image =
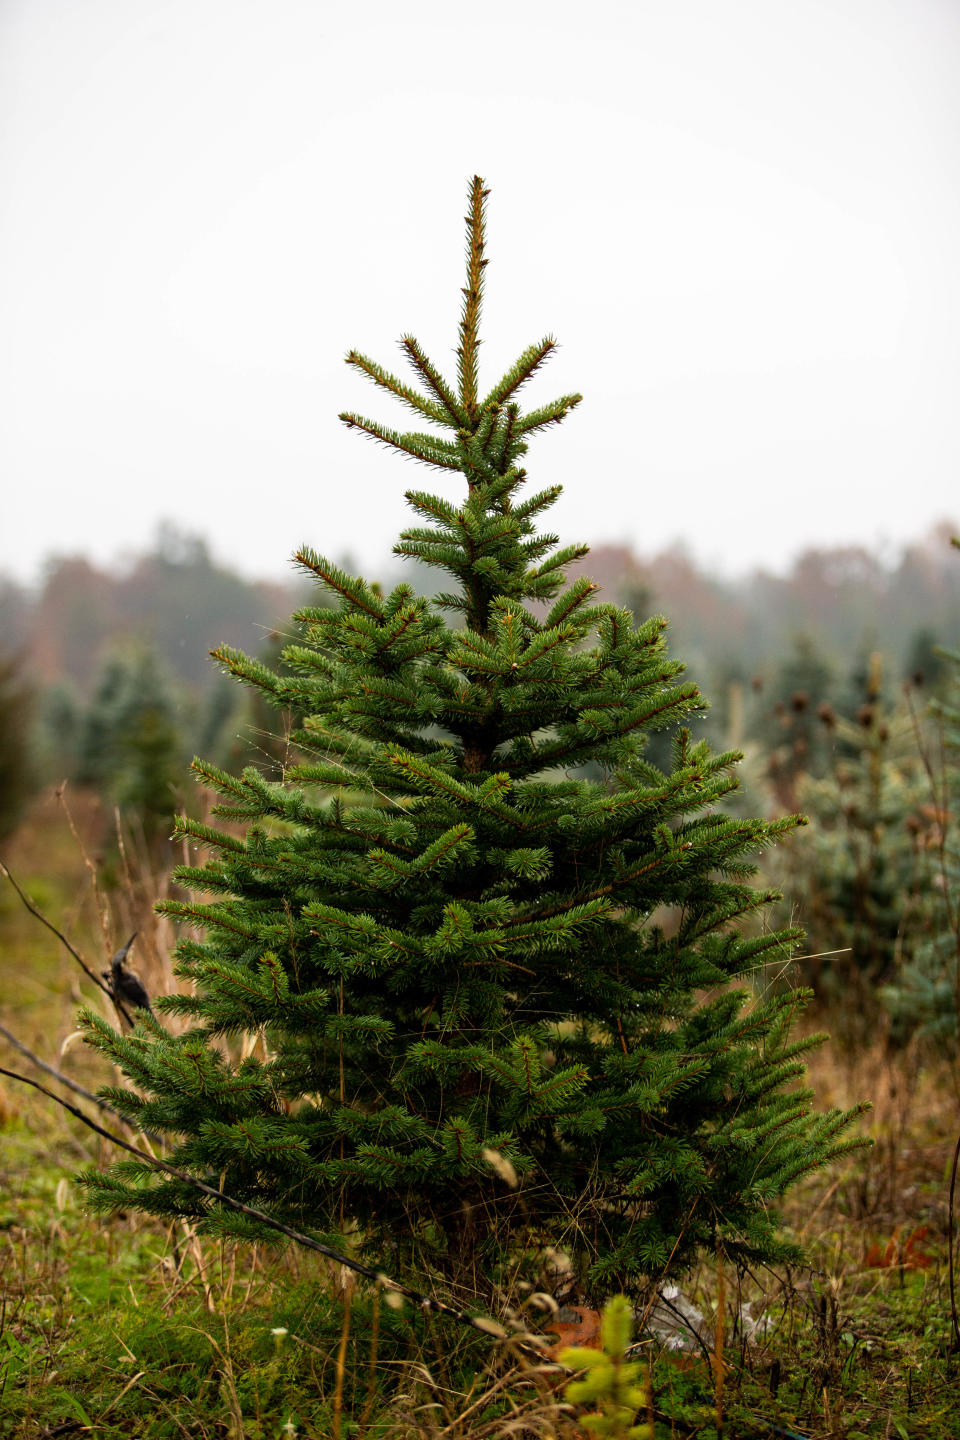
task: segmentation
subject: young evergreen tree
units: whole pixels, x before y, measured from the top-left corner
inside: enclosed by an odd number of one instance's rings
[[[89,1036],[134,1083],[102,1092],[130,1119],[170,1138],[172,1163],[284,1221],[334,1240],[348,1233],[383,1261],[478,1284],[545,1244],[565,1247],[594,1295],[684,1266],[706,1245],[742,1261],[784,1254],[772,1206],[794,1180],[849,1149],[849,1113],[812,1114],[799,1055],[815,1041],[790,1039],[795,996],[756,1001],[732,983],[788,951],[798,932],[748,934],[743,926],[772,896],[750,887],[751,855],[798,824],[729,818],[714,807],[735,785],[736,753],[714,755],[682,728],[667,770],[644,759],[646,737],[702,709],[701,695],[666,655],[662,617],[635,626],[630,612],[595,600],[596,585],[583,576],[564,588],[564,567],[587,550],[534,529],[560,487],[526,495],[523,456],[533,435],[560,423],[581,400],[573,394],[523,413],[517,397],[556,348],[550,336],[531,346],[485,394],[477,371],[484,270],[484,183],[470,185],[457,384],[449,384],[411,334],[401,344],[422,386],[417,390],[356,350],[346,360],[432,428],[404,434],[350,412],[345,424],[442,475],[445,493],[406,492],[420,524],[403,532],[395,552],[448,572],[454,588],[429,600],[402,583],[386,595],[304,547],[296,559],[337,603],[301,611],[302,642],[285,647],[286,677],[228,648],[213,653],[235,676],[306,719],[294,736],[305,758],[274,782],[250,767],[237,778],[196,760],[197,776],[219,793],[226,830],[180,819],[179,832],[213,852],[208,864],[179,871],[181,884],[211,893],[211,903],[165,902],[162,909],[207,935],[179,943],[178,971],[190,990],[162,1000],[125,1036],[88,1012]],[[190,1217],[208,1230],[270,1240],[271,1232],[130,1160],[85,1176],[94,1204]],[[224,1042],[244,1032],[263,1040],[234,1063]],[[568,778],[591,761],[603,779]],[[162,1016],[187,1023],[180,1033],[167,1032]]]
[[[867,702],[859,705],[853,720],[829,711],[825,728],[833,739],[834,759],[830,772],[821,778],[800,774],[796,782],[799,801],[813,822],[793,858],[791,897],[807,930],[808,950],[817,956],[805,973],[819,1003],[836,1015],[836,1031],[846,1044],[861,1044],[882,1030],[882,986],[892,984],[923,944],[932,920],[929,900],[937,859],[930,845],[932,822],[926,813],[929,788],[917,744],[914,721],[905,705],[889,706],[882,697],[880,656],[874,655]],[[896,1026],[899,1039],[909,1038],[906,1026]]]
[[[166,851],[176,787],[189,751],[183,743],[182,732],[187,706],[174,680],[152,649],[134,643],[115,650],[106,660],[79,732],[75,777],[79,783],[95,788],[117,804],[123,819],[139,831],[150,851],[160,857]]]
[[[957,1037],[960,1030],[960,841],[956,818],[960,811],[960,651],[940,648],[935,656],[943,671],[939,679],[944,693],[933,697],[927,717],[915,714],[917,742],[927,782],[926,803],[916,806],[908,818],[908,828],[916,850],[923,858],[922,919],[926,921],[925,930],[882,995],[892,1015],[895,1034],[919,1034],[939,1054],[957,1063]]]
[[[0,840],[6,840],[16,829],[36,780],[34,758],[31,752],[31,722],[35,705],[35,697],[23,672],[22,656],[0,655]]]

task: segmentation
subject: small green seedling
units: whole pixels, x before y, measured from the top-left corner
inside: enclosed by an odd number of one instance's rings
[[[565,1388],[565,1398],[576,1404],[596,1403],[597,1409],[581,1418],[580,1423],[599,1440],[652,1440],[652,1430],[649,1424],[632,1424],[638,1411],[647,1405],[648,1397],[639,1379],[641,1364],[625,1360],[624,1353],[631,1341],[631,1306],[624,1296],[616,1296],[605,1306],[601,1326],[602,1349],[594,1350],[578,1347],[567,1347],[558,1356],[559,1363],[569,1368],[587,1372],[582,1377],[570,1381]]]

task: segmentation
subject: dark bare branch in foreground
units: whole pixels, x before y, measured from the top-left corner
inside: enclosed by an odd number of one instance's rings
[[[122,1118],[113,1106],[43,1060],[22,1043],[15,1035],[0,1023],[0,1033],[13,1047],[33,1064],[65,1086],[95,1104],[100,1108]]]
[[[7,866],[0,860],[0,871],[8,880],[27,910],[56,936],[91,981],[105,994],[109,997],[128,1024],[133,1024],[130,1014],[105,983],[92,971],[83,958],[69,940],[28,897],[15,879]]]
[[[10,1031],[0,1023],[0,1034],[19,1052],[40,1069],[74,1092],[87,1099],[104,1111],[111,1114],[123,1124],[132,1130],[140,1128],[133,1125],[111,1104],[43,1060],[26,1046]],[[139,1131],[150,1140],[159,1142],[162,1138],[149,1130]]]

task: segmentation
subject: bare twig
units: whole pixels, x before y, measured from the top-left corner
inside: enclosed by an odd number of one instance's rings
[[[81,956],[66,937],[39,909],[30,899],[20,886],[5,863],[0,860],[0,870],[11,884],[27,910],[52,931],[88,976],[100,989],[109,994],[107,987],[88,966]]]
[[[67,781],[63,781],[55,791],[56,797],[65,815],[69,828],[78,848],[85,867],[88,871],[105,945],[108,950],[111,948],[109,910],[105,899],[101,891],[95,864],[88,853],[75,823],[66,798]]]
[[[343,1404],[343,1387],[346,1365],[346,1355],[349,1336],[352,1298],[352,1285],[345,1290],[341,1335],[337,1353],[334,1391],[332,1409],[332,1418],[333,1440],[341,1440]]]
[[[813,954],[808,954],[790,957],[790,963],[796,963],[802,961],[830,957],[850,953],[853,951],[853,947],[843,947],[843,948],[824,951]]]
[[[69,940],[29,898],[15,879],[6,864],[0,861],[0,871],[10,883],[27,910],[56,936],[87,976],[103,993],[107,995],[126,1021],[132,1026],[133,1022],[129,1014],[106,984],[90,968],[83,958]]]
[[[0,1023],[0,1034],[18,1051],[39,1068],[76,1093],[94,1103],[102,1109],[122,1118],[112,1105],[99,1097],[43,1060],[28,1048],[11,1032]]]
[[[66,1087],[97,1105],[100,1109],[113,1115],[123,1124],[132,1130],[137,1131],[152,1142],[162,1143],[162,1137],[151,1131],[143,1129],[129,1121],[111,1104],[47,1063],[29,1049],[11,1032],[0,1023],[0,1034],[16,1049],[40,1069],[50,1075]]]

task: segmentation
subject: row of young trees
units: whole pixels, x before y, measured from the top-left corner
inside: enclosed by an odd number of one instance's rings
[[[200,692],[178,680],[152,647],[126,641],[107,652],[88,699],[84,699],[71,685],[60,683],[38,690],[27,681],[22,663],[13,657],[0,664],[0,833],[8,838],[25,816],[30,798],[64,781],[96,793],[107,817],[116,809],[123,823],[143,842],[154,861],[169,863],[173,813],[194,801],[194,788],[187,783],[190,757],[199,750],[220,764],[257,763],[266,773],[278,771],[286,751],[285,728],[256,696],[243,696],[221,676]],[[279,640],[273,635],[264,646],[264,657],[278,656]]]
[[[0,809],[6,834],[15,827],[32,793],[65,779],[95,789],[111,807],[118,804],[137,829],[161,839],[168,828],[171,809],[185,802],[183,779],[188,758],[199,751],[219,764],[237,766],[247,759],[267,769],[277,764],[285,746],[264,706],[214,674],[199,688],[174,671],[162,648],[131,637],[113,640],[83,691],[62,675],[43,685],[25,656],[7,655],[0,676],[0,735],[4,759],[0,775]],[[820,792],[807,789],[800,805],[798,782],[826,776],[845,746],[823,716],[854,722],[873,705],[896,710],[904,683],[909,683],[920,706],[942,689],[943,662],[934,633],[920,626],[904,657],[873,651],[866,641],[849,664],[840,664],[821,637],[799,635],[774,667],[752,668],[745,660],[699,659],[693,668],[712,700],[700,730],[716,748],[755,744],[769,757],[765,770],[771,793],[760,787],[749,802],[768,811],[806,809],[820,822]],[[209,569],[209,559],[182,538],[174,551],[172,538],[145,565],[152,574],[160,560],[172,577],[196,566]],[[639,621],[653,609],[653,595],[627,581],[605,593],[624,602]],[[648,743],[648,755],[662,758],[671,743],[668,730]],[[265,640],[260,655],[269,663],[279,655],[280,641],[276,633]]]

